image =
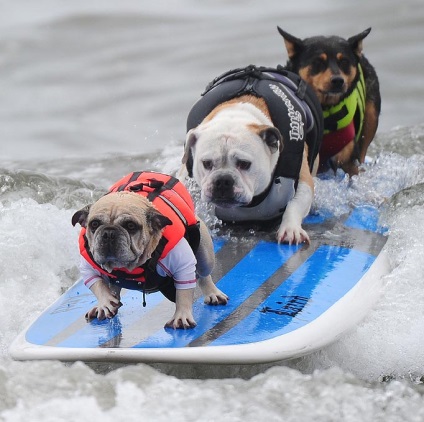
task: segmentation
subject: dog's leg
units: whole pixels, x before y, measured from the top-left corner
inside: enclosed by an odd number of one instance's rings
[[[295,195],[291,201],[288,204],[284,213],[281,224],[277,233],[277,238],[279,243],[282,242],[291,244],[293,243],[297,244],[305,242],[309,243],[309,237],[305,230],[304,231],[301,225],[304,218],[308,215],[313,200],[314,190],[314,185],[313,178],[310,172],[307,157],[307,150],[305,147],[302,163],[299,180]]]
[[[89,288],[95,295],[98,301],[98,304],[88,312],[86,313],[85,317],[88,322],[96,318],[101,321],[107,318],[113,318],[117,314],[118,310],[122,305],[120,301],[120,288],[112,285],[110,289],[102,279],[100,279]]]
[[[334,156],[330,158],[333,164],[334,168],[341,168],[343,171],[351,176],[358,174],[358,168],[355,157],[355,144],[353,139],[339,152]]]
[[[176,309],[172,319],[168,321],[165,325],[165,327],[174,328],[174,329],[181,328],[192,328],[196,326],[196,323],[193,316],[192,312],[192,308],[194,297],[194,289],[177,289],[176,294]]]
[[[359,141],[359,159],[360,163],[363,163],[369,146],[373,139],[376,133],[378,125],[379,117],[379,113],[373,101],[368,101],[365,107],[365,111],[362,136]]]
[[[200,288],[204,297],[204,303],[216,305],[219,304],[226,304],[228,301],[228,296],[216,287],[210,275],[215,264],[215,258],[212,241],[207,228],[203,221],[200,220],[200,242],[198,250],[196,254],[197,265],[196,266],[196,271]]]

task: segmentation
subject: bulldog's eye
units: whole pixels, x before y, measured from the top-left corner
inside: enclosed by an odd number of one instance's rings
[[[251,165],[251,162],[246,160],[237,160],[237,162],[236,164],[238,169],[246,171],[250,169]]]
[[[100,228],[101,222],[98,220],[93,220],[89,223],[89,227],[94,234],[94,231],[98,229],[99,226]]]
[[[124,227],[128,232],[133,233],[137,231],[139,227],[135,222],[131,221],[127,221],[124,225]]]
[[[213,166],[212,160],[203,160],[202,163],[205,170],[211,170]]]

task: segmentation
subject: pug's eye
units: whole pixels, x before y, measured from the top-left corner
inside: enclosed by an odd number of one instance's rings
[[[203,160],[202,163],[205,170],[211,170],[213,166],[212,160]]]
[[[139,228],[138,224],[132,221],[127,221],[123,226],[129,233],[133,233],[137,231]]]
[[[238,169],[246,171],[250,169],[251,165],[251,162],[246,160],[237,160],[237,162],[236,164]]]
[[[90,229],[93,233],[100,227],[101,223],[99,220],[93,220],[89,223],[89,227]]]

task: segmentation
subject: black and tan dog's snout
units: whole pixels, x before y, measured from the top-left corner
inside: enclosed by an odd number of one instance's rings
[[[339,75],[335,75],[330,78],[330,88],[332,92],[338,93],[342,93],[344,90],[345,81],[343,77]]]

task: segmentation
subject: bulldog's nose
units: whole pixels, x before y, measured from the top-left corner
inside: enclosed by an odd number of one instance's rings
[[[233,193],[234,181],[233,177],[229,175],[224,175],[214,181],[214,189],[213,193],[215,198],[220,200],[232,198],[233,197]]]
[[[339,76],[333,76],[331,79],[331,89],[337,91],[343,90],[342,89],[344,84],[344,80],[343,77]]]

